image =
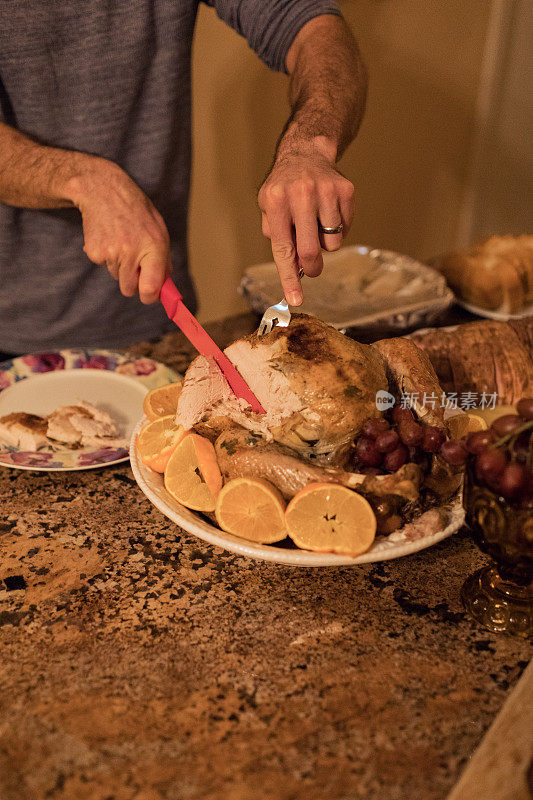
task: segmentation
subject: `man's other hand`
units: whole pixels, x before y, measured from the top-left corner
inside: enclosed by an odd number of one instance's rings
[[[91,160],[91,167],[72,180],[71,196],[82,215],[84,238],[84,250],[90,260],[99,265],[105,265],[112,276],[118,281],[122,294],[129,297],[139,293],[141,302],[148,304],[157,301],[164,279],[172,271],[169,249],[169,236],[163,219],[150,200],[119,166],[100,158]]]
[[[328,142],[318,139],[313,142],[299,144],[297,148],[287,148],[278,157],[270,173],[259,192],[258,200],[262,215],[262,233],[271,240],[272,251],[286,298],[290,305],[300,305],[303,298],[298,272],[300,268],[310,277],[318,276],[323,268],[322,249],[332,251],[339,248],[352,223],[354,212],[354,186],[335,169],[334,154],[328,152]],[[325,227],[344,226],[341,234],[320,233],[319,224]]]
[[[259,194],[263,233],[271,239],[272,249],[287,301],[293,306],[302,303],[302,289],[298,276],[299,268],[308,276],[319,275],[323,267],[321,247],[325,250],[337,250],[350,227],[354,212],[353,185],[336,170],[335,164],[357,132],[363,115],[367,85],[366,71],[353,35],[343,19],[337,14],[318,13],[299,30],[286,55],[285,64],[290,77],[289,98],[292,112],[278,143],[273,167]],[[334,228],[343,223],[342,235],[319,233],[319,226]]]

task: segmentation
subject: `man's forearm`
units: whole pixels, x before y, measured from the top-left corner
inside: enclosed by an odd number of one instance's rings
[[[331,161],[338,160],[359,129],[364,114],[367,85],[367,74],[356,42],[344,20],[339,17],[328,15],[318,17],[307,23],[297,36],[287,55],[286,65],[291,77],[290,84],[290,100],[292,112],[278,144],[277,157],[282,157],[308,144],[315,146]]]
[[[42,146],[9,126],[0,122],[0,202],[13,206],[36,209],[69,207],[73,205],[73,196],[77,179],[92,166],[93,168],[100,159],[77,152]]]

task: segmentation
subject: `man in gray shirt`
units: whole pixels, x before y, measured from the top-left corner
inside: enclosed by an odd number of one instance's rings
[[[198,0],[2,0],[0,16],[0,352],[19,353],[73,346],[120,346],[166,332],[169,322],[157,301],[164,277],[171,272],[191,311],[197,307],[187,268],[186,226],[190,168],[190,57]],[[335,163],[359,127],[364,108],[366,77],[356,44],[334,3],[327,0],[208,0],[220,17],[242,35],[271,69],[289,72],[292,114],[280,138],[272,169],[259,193],[263,232],[270,240],[287,300],[297,306],[302,300],[298,269],[313,277],[322,269],[321,248],[338,249],[343,234],[322,233],[320,225],[334,228],[342,224],[346,233],[353,215],[353,186],[335,169]]]

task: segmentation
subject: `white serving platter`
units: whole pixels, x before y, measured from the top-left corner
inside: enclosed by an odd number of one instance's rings
[[[360,556],[353,557],[328,553],[315,553],[287,546],[257,544],[234,536],[223,531],[204,517],[180,505],[165,489],[162,475],[151,470],[142,463],[135,449],[135,439],[142,426],[148,421],[144,418],[139,421],[132,434],[130,446],[130,462],[134,476],[141,490],[157,509],[178,526],[189,533],[208,543],[242,556],[287,565],[305,567],[342,567],[393,559],[412,554],[431,546],[455,533],[464,523],[464,511],[459,497],[447,510],[447,519],[441,530],[431,534],[409,532],[409,526],[388,536],[379,536],[369,550]]]

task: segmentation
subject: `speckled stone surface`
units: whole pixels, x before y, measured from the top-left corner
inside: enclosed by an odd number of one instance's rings
[[[485,561],[463,532],[433,548],[407,558],[349,569],[301,570],[242,559],[198,541],[166,520],[137,489],[128,464],[93,471],[57,474],[0,469],[0,800],[301,800],[434,800],[445,797],[526,665],[532,651],[528,642],[494,635],[477,627],[464,615],[459,595],[463,579]],[[155,345],[142,345],[136,350],[184,368],[191,354],[177,334]],[[221,345],[245,331],[252,321],[243,317],[212,329]]]

